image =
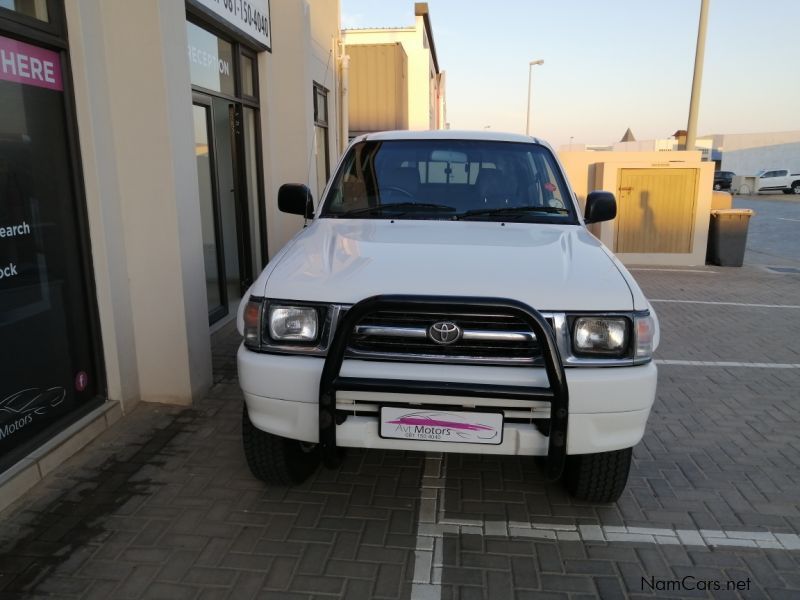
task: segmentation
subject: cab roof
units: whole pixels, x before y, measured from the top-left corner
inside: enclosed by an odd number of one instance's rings
[[[419,131],[397,130],[365,134],[358,137],[357,141],[423,140],[472,140],[525,143],[534,143],[548,145],[544,141],[534,137],[520,134],[482,130],[478,131],[464,130],[427,130]]]

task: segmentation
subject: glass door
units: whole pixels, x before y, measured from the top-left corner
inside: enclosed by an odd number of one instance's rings
[[[209,309],[209,320],[211,324],[230,314],[234,314],[243,295],[260,271],[266,260],[266,225],[262,207],[264,193],[260,162],[260,133],[258,129],[258,92],[256,55],[236,42],[223,37],[190,19],[187,23],[188,54],[193,95],[193,108],[203,236],[204,258]]]
[[[239,168],[241,109],[233,100],[195,93],[193,108],[203,242],[210,325],[229,314],[234,314],[244,293],[253,281],[253,259],[250,242],[251,232],[248,210],[249,184],[240,182],[243,178]],[[245,160],[248,154],[245,144]]]
[[[195,151],[198,173],[199,195],[204,260],[209,316],[209,323],[213,323],[227,314],[227,296],[225,270],[221,251],[221,231],[217,197],[217,187],[212,130],[211,104],[210,99],[194,96],[193,113],[195,144]]]

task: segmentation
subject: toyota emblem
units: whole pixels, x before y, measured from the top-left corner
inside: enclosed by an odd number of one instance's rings
[[[436,322],[428,328],[428,335],[431,340],[438,344],[446,345],[451,344],[459,340],[462,335],[462,331],[460,327],[454,323],[449,321]]]

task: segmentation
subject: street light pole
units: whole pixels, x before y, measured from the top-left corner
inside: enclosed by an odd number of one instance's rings
[[[706,35],[709,0],[701,0],[701,6],[696,49],[695,61],[687,130],[686,143],[686,150],[695,150],[697,127],[698,112],[702,78]]]
[[[528,93],[527,107],[526,118],[526,135],[530,135],[530,121],[531,99],[532,71],[533,65],[542,65],[545,61],[541,60],[534,60],[529,62],[529,70]]]

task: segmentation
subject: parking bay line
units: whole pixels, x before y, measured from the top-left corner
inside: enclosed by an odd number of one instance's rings
[[[542,523],[488,521],[479,523],[471,520],[468,524],[456,519],[449,520],[444,518],[433,526],[425,528],[421,535],[440,539],[445,534],[474,534],[492,537],[522,538],[557,541],[603,542],[607,543],[630,542],[663,545],[676,545],[698,547],[726,547],[772,549],[791,551],[800,551],[800,535],[765,531],[750,531],[660,528]]]
[[[714,305],[725,306],[732,306],[754,308],[775,308],[796,309],[800,309],[800,305],[789,305],[769,304],[747,303],[729,302],[715,301],[685,300],[671,299],[650,299],[650,302],[665,303],[688,304]]]
[[[447,519],[444,508],[446,466],[444,453],[426,453],[420,495],[420,503],[415,550],[415,558],[411,594],[411,600],[441,600],[442,594],[443,548],[445,535],[477,535],[515,539],[537,539],[545,541],[572,541],[602,543],[631,543],[665,545],[678,545],[687,547],[772,549],[788,551],[800,551],[800,535],[765,531],[748,531],[588,525],[503,521],[489,521],[473,519]]]
[[[628,270],[631,271],[644,271],[667,272],[689,273],[708,274],[717,274],[717,272],[710,270],[688,269],[655,268],[633,267],[629,267]]]

